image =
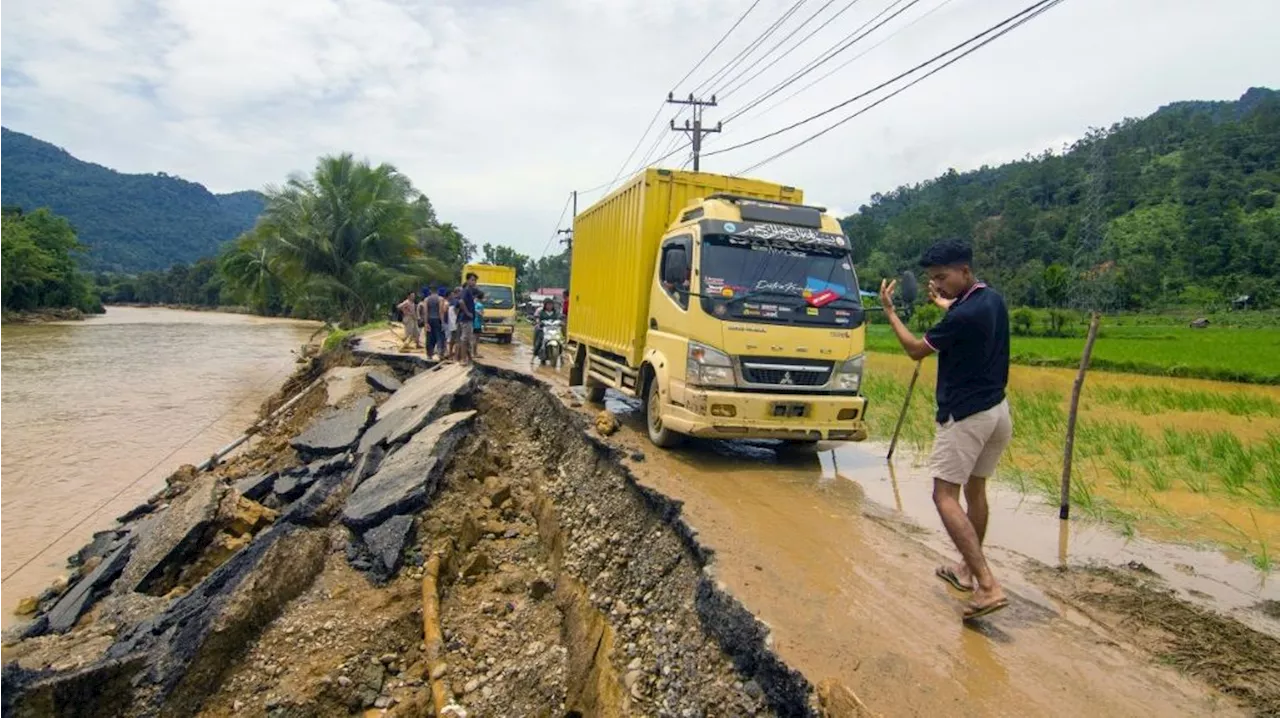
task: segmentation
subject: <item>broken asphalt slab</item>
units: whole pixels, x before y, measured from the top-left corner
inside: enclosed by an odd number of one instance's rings
[[[360,441],[358,453],[364,454],[375,445],[394,446],[420,430],[432,420],[450,411],[455,397],[467,384],[470,378],[470,371],[465,367],[458,365],[443,365],[437,368],[417,374],[379,408],[379,420],[371,426]]]
[[[366,396],[358,399],[348,407],[327,409],[312,421],[308,428],[289,443],[306,461],[342,453],[352,446],[358,441],[374,414],[375,401],[370,397]]]
[[[273,485],[279,474],[275,472],[248,477],[237,481],[234,485],[234,490],[246,498],[255,501],[260,501],[272,492]]]
[[[121,590],[151,593],[152,589],[166,585],[187,562],[205,546],[213,533],[215,519],[223,491],[216,476],[202,473],[188,483],[184,492],[173,499],[167,508],[145,518],[139,525],[136,546],[121,578]]]
[[[447,396],[451,397],[463,388],[472,375],[470,367],[458,364],[445,364],[420,372],[409,379],[379,408],[380,415],[386,415],[399,409],[433,404]]]
[[[393,577],[400,567],[404,550],[411,538],[414,520],[412,515],[397,515],[385,521],[381,524],[365,532],[361,537],[364,547],[373,560],[370,572],[378,583],[382,583]]]
[[[391,393],[401,389],[402,383],[395,376],[388,371],[383,369],[371,369],[366,375],[366,381],[375,390]]]
[[[342,514],[342,522],[351,529],[363,532],[398,514],[415,512],[425,507],[437,484],[445,466],[445,459],[465,434],[475,411],[466,411],[448,415],[437,420],[422,430],[404,445],[383,459],[376,473],[364,481],[351,495]]]
[[[50,610],[46,615],[48,622],[47,627],[49,631],[61,633],[73,628],[80,616],[100,598],[124,569],[129,560],[132,542],[126,542],[107,557],[92,571],[67,592]]]
[[[123,678],[135,686],[125,705],[132,702],[134,713],[148,715],[160,712],[175,715],[197,714],[202,701],[217,685],[222,675],[248,647],[261,628],[275,618],[286,603],[304,592],[322,568],[329,542],[324,532],[281,522],[261,534],[187,594],[176,600],[165,612],[130,629],[108,649],[103,659],[85,670],[105,672],[122,663],[138,667]],[[121,715],[106,705],[94,707],[84,715]],[[60,675],[61,680],[74,683],[81,680],[80,672]],[[58,675],[44,680],[47,689],[57,692]]]

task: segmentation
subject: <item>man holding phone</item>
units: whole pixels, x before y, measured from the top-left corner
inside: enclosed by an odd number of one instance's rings
[[[933,353],[938,353],[936,436],[929,464],[934,481],[933,499],[946,530],[963,558],[959,564],[939,566],[935,574],[956,589],[974,594],[964,609],[965,621],[1006,608],[1009,600],[991,571],[982,550],[988,518],[986,481],[993,475],[1000,457],[1012,437],[1012,422],[1005,394],[1009,368],[1009,324],[1007,307],[1001,295],[977,279],[972,272],[972,250],[965,241],[950,239],[937,242],[924,253],[920,263],[929,276],[929,290],[936,303],[947,311],[943,318],[921,338],[916,338],[897,315],[892,300],[897,281],[882,280],[879,296],[887,318],[899,342],[910,357],[918,361]],[[967,511],[959,502],[963,490]]]

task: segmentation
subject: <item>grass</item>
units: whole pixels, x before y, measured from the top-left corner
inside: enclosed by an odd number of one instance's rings
[[[1235,328],[1213,327],[1197,331],[1184,326],[1137,325],[1109,326],[1104,318],[1104,328],[1094,350],[1092,368],[1140,374],[1276,385],[1280,383],[1280,330],[1272,328]],[[1077,367],[1083,345],[1084,337],[1030,337],[1014,336],[1011,341],[1011,361],[1016,364],[1040,366]],[[868,326],[868,348],[873,351],[898,351],[898,346],[890,328],[882,323]],[[1268,411],[1280,413],[1280,405],[1271,400]],[[1194,399],[1180,396],[1179,401],[1189,401]]]
[[[322,351],[330,351],[337,348],[347,339],[354,336],[368,332],[386,328],[390,326],[391,322],[384,320],[366,324],[349,329],[335,329],[328,334],[323,343],[322,347]]]

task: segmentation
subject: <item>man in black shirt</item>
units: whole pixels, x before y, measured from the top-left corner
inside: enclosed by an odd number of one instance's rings
[[[1005,394],[1009,361],[1009,325],[1007,308],[1000,294],[975,278],[971,269],[972,249],[962,241],[952,239],[937,242],[924,253],[921,263],[930,278],[929,287],[935,303],[947,310],[942,320],[920,339],[914,336],[895,313],[892,299],[896,282],[882,282],[880,296],[887,317],[906,354],[918,361],[934,353],[938,353],[936,436],[929,464],[934,480],[933,498],[942,521],[964,560],[960,564],[938,567],[936,575],[960,591],[974,593],[963,614],[966,620],[991,613],[1009,605],[1005,594],[992,573],[981,549],[989,515],[985,487],[1012,435],[1012,424]],[[967,512],[958,500],[963,489]]]

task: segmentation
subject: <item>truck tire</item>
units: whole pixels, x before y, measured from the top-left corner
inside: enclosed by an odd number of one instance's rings
[[[645,404],[646,424],[651,442],[659,448],[672,448],[680,444],[683,437],[679,434],[664,426],[661,417],[661,403],[657,380],[651,378]]]
[[[589,402],[595,404],[603,404],[607,387],[603,384],[601,384],[592,379],[588,378],[585,383],[586,391],[586,397]]]

